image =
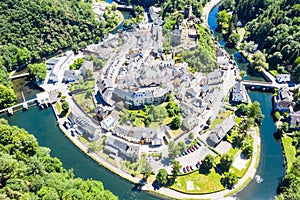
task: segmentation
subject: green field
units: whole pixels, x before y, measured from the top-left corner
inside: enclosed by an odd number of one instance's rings
[[[176,178],[175,182],[171,187],[172,189],[186,193],[196,194],[200,194],[211,193],[223,190],[225,189],[220,182],[221,176],[221,175],[217,173],[214,169],[212,169],[210,174],[206,175],[200,174],[197,169],[195,172],[185,175],[180,176]],[[186,185],[186,181],[193,181],[194,183],[194,189],[193,191],[187,190]]]
[[[296,154],[296,150],[294,146],[292,144],[292,140],[294,140],[290,137],[286,135],[283,135],[281,138],[282,143],[284,151],[285,159],[286,157],[287,172],[289,172],[290,171],[294,161]]]

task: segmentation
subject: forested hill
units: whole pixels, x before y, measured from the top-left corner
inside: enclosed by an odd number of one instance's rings
[[[27,133],[24,129],[9,126],[4,119],[0,119],[0,200],[17,199],[77,199],[114,200],[119,199],[109,191],[104,189],[103,185],[101,182],[93,180],[83,180],[80,178],[74,178],[73,172],[63,169],[60,159],[50,157],[50,150],[47,148],[38,146],[36,139],[31,135]]]
[[[2,0],[0,3],[0,54],[7,69],[10,70],[14,68],[18,65],[26,63],[30,59],[37,60],[42,57],[46,56],[60,49],[68,47],[81,41],[89,39],[94,37],[102,32],[104,27],[100,28],[100,23],[96,19],[91,8],[91,4],[78,0]]]
[[[281,67],[285,67],[288,65],[294,65],[296,72],[300,70],[300,59],[300,0],[223,0],[226,2],[230,2],[235,3],[235,8],[233,11],[232,21],[231,25],[234,29],[238,20],[245,24],[245,27],[249,34],[246,39],[249,41],[255,41],[258,45],[259,49],[265,51],[270,68],[276,70]],[[298,74],[294,72],[294,77],[299,80],[300,71]]]
[[[76,49],[87,44],[84,41],[100,36],[103,32],[117,24],[117,20],[108,20],[105,22],[98,22],[92,10],[91,4],[80,0],[1,0],[0,5],[0,87],[5,87],[5,92],[0,91],[0,109],[12,105],[15,101],[15,97],[10,89],[12,85],[8,77],[8,72],[30,62],[34,62],[59,50],[69,47]],[[5,99],[7,93],[12,94],[11,99]]]

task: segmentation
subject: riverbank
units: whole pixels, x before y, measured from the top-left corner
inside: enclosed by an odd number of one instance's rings
[[[136,184],[137,184],[141,181],[139,179],[130,175],[119,169],[105,160],[105,159],[99,156],[93,152],[89,151],[88,147],[81,142],[76,136],[72,136],[70,132],[67,130],[65,128],[62,124],[63,124],[64,120],[59,117],[59,114],[55,105],[54,104],[52,105],[54,114],[57,120],[58,125],[61,130],[70,141],[79,149],[85,154],[89,157],[95,161],[100,165],[101,165],[115,174],[121,177],[126,180]]]

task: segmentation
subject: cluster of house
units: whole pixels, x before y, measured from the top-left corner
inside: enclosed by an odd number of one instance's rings
[[[273,97],[274,105],[275,110],[277,110],[281,112],[288,112],[292,113],[294,109],[295,103],[293,97],[293,93],[289,91],[289,88],[287,87],[283,87],[278,90],[277,96],[275,96]]]
[[[296,104],[294,101],[293,93],[290,91],[288,87],[283,87],[278,90],[277,95],[273,97],[273,99],[274,109],[280,111],[278,112],[285,113],[283,112],[289,113],[287,117],[287,119],[289,123],[290,128],[295,129],[299,129],[300,127],[300,111],[294,111],[294,106],[295,108]]]

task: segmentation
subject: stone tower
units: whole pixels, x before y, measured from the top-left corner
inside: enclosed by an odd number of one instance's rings
[[[188,5],[186,5],[184,9],[184,19],[187,19],[191,17],[192,13],[192,6]]]

